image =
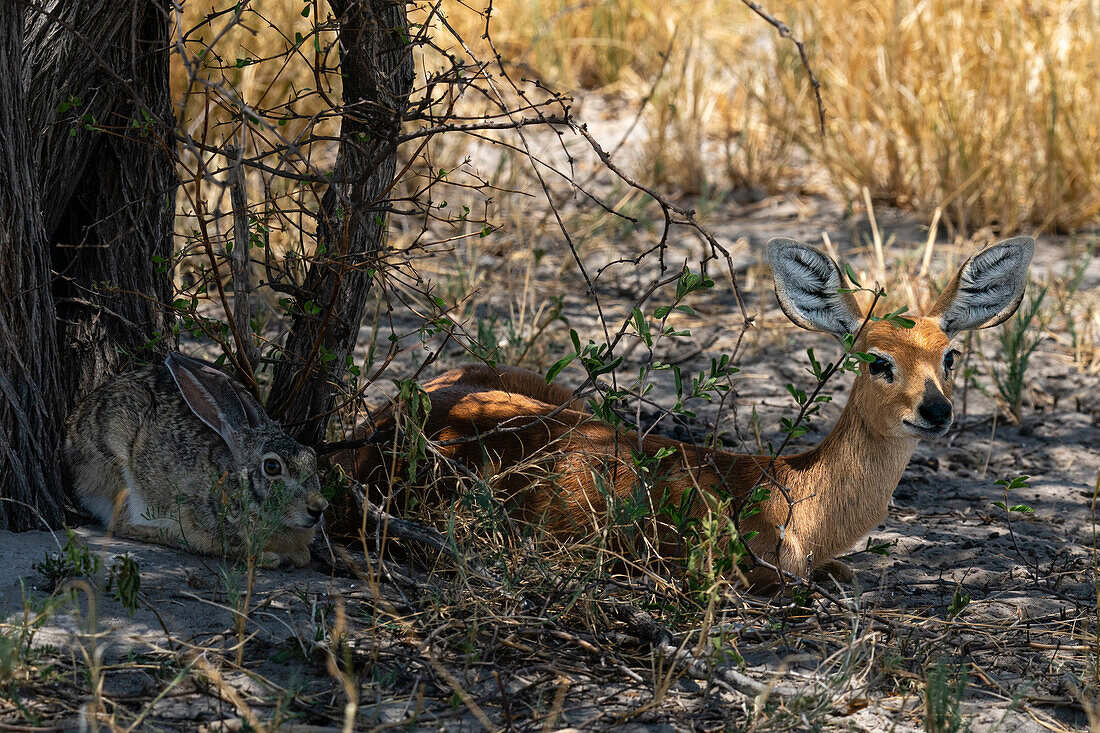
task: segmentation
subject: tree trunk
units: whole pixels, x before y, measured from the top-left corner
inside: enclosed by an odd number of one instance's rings
[[[24,45],[28,68],[23,69],[34,135],[36,169],[44,172],[41,211],[57,277],[53,290],[60,322],[60,354],[67,367],[61,378],[67,408],[118,369],[129,354],[146,359],[172,345],[170,304],[173,291],[168,267],[173,252],[172,231],[177,179],[172,158],[174,124],[169,85],[169,6],[167,2],[101,0],[51,1],[40,12],[29,8]]]
[[[304,443],[314,445],[323,440],[337,387],[347,376],[346,360],[356,341],[372,279],[368,271],[373,255],[382,245],[386,230],[385,199],[393,181],[397,157],[396,140],[412,86],[414,72],[404,3],[399,0],[329,0],[340,25],[339,35],[344,104],[340,148],[332,183],[323,198],[317,226],[317,255],[307,274],[303,289],[320,313],[299,307],[285,344],[286,358],[276,367],[268,407],[273,417],[282,421],[288,432]]]
[[[58,524],[63,517],[62,489],[58,457],[63,410],[58,387],[59,365],[46,238],[41,221],[27,120],[27,105],[21,82],[22,5],[11,2],[0,2],[0,176],[4,177],[0,190],[0,497],[0,528],[19,530]]]
[[[64,422],[72,404],[133,356],[147,360],[172,345],[171,285],[172,219],[177,181],[173,166],[174,137],[168,71],[170,13],[167,0],[36,0],[19,3],[0,1],[0,174],[6,178],[0,189],[0,498],[0,527],[18,529],[63,522],[65,505],[59,458]],[[346,375],[345,359],[354,345],[371,280],[364,268],[385,237],[384,203],[396,166],[396,138],[412,85],[413,67],[404,4],[390,0],[329,0],[340,21],[344,100],[342,142],[331,186],[323,198],[318,229],[318,256],[307,274],[305,286],[321,317],[302,312],[291,325],[285,362],[277,366],[272,394],[292,433],[312,444],[324,437],[336,382]]]
[[[93,0],[20,3],[0,1],[0,165],[7,184],[0,188],[0,495],[23,503],[0,502],[0,527],[17,529],[60,524],[65,515],[59,457],[64,421],[73,403],[114,372],[126,356],[148,349],[160,351],[173,343],[170,312],[164,307],[173,294],[169,272],[176,179],[171,158],[173,124],[168,83],[169,14],[166,2]]]

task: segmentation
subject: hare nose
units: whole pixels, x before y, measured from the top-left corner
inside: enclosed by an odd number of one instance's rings
[[[315,519],[319,518],[328,507],[328,501],[319,496],[315,498],[311,497],[307,502],[307,510],[311,517]]]

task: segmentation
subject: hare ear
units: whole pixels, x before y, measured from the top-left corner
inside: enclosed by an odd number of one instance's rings
[[[229,377],[212,366],[201,361],[173,353],[167,356],[165,362],[186,403],[198,418],[218,433],[230,447],[239,445],[241,432],[251,427],[249,416],[235,386]]]
[[[773,272],[776,293],[781,307],[790,320],[802,328],[830,333],[841,340],[848,333],[856,333],[865,318],[852,293],[840,293],[845,283],[838,266],[830,257],[804,244],[789,239],[773,238],[766,247]]]
[[[1018,237],[994,244],[975,254],[963,264],[927,315],[938,320],[941,328],[949,338],[962,331],[992,327],[1003,322],[1016,311],[1023,297],[1035,244],[1031,237]]]
[[[250,427],[256,428],[273,423],[271,419],[267,414],[261,404],[241,385],[235,381],[231,380],[230,381],[245,411]]]

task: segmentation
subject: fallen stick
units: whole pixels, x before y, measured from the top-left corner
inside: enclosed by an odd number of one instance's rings
[[[743,694],[756,698],[761,702],[771,696],[782,698],[792,698],[801,695],[800,691],[787,685],[777,684],[766,684],[751,678],[728,666],[710,668],[705,661],[699,659],[682,647],[674,644],[672,633],[646,612],[623,604],[614,604],[609,607],[615,617],[627,624],[638,638],[651,644],[653,648],[682,665],[688,675],[694,679],[709,681],[714,675]]]
[[[498,587],[502,585],[500,577],[462,555],[449,539],[437,530],[392,515],[371,502],[366,497],[365,486],[349,478],[348,485],[362,509],[368,524],[389,536],[419,543],[453,559],[474,575]]]

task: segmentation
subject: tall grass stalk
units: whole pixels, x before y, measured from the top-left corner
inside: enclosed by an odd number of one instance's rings
[[[1043,332],[1047,324],[1047,319],[1041,310],[1048,288],[1045,286],[1038,291],[1031,294],[1013,317],[1007,321],[999,335],[1004,367],[992,369],[992,378],[1002,400],[1011,417],[1018,424],[1022,418],[1022,405],[1025,377],[1030,359],[1044,338]]]
[[[968,677],[965,665],[959,669],[952,681],[948,662],[942,657],[936,664],[928,669],[924,693],[924,730],[928,733],[963,733],[970,730],[970,723],[962,715],[961,702],[968,685]]]

